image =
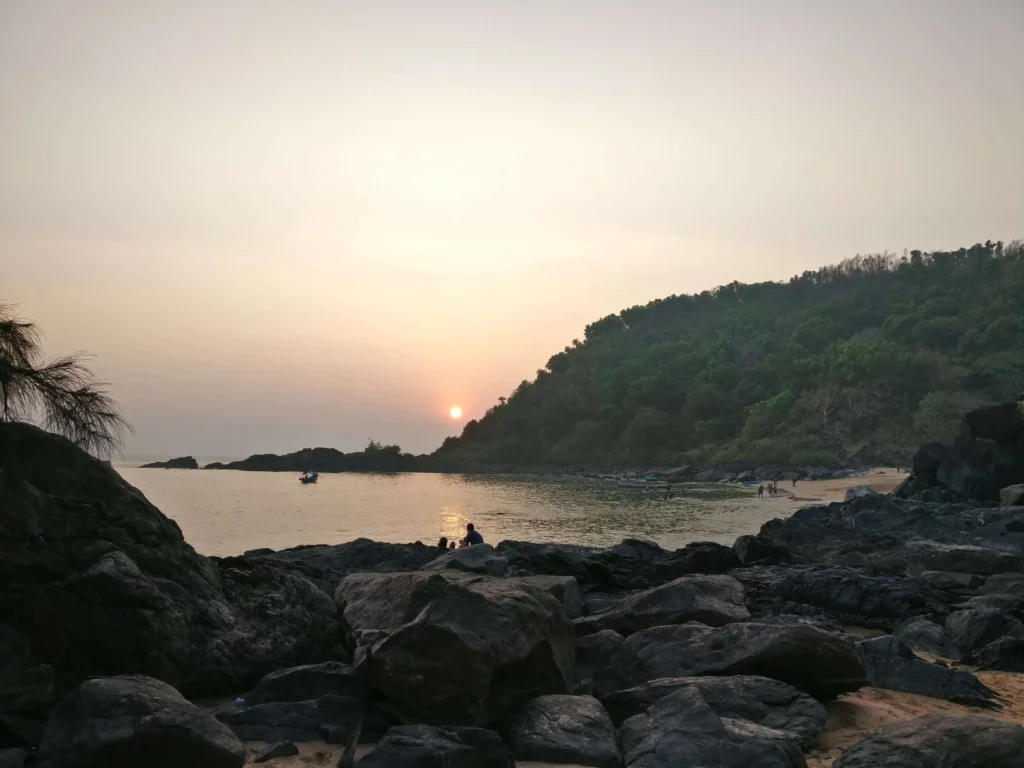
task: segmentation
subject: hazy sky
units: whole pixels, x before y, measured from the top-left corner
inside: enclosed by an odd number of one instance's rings
[[[357,450],[371,437],[425,452],[462,427],[446,415],[456,402],[476,417],[598,318],[630,305],[733,281],[777,279],[861,252],[946,247],[1024,236],[1024,2],[1020,0],[429,0],[0,0],[0,295],[45,327],[52,353],[89,349],[137,428],[130,453],[234,455],[325,445]]]

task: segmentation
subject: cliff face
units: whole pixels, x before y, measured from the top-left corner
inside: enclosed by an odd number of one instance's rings
[[[22,666],[51,666],[59,687],[70,687],[88,676],[141,672],[183,687],[188,692],[232,692],[280,663],[320,660],[322,650],[332,646],[336,629],[331,599],[302,576],[267,565],[251,566],[213,561],[196,553],[184,540],[179,528],[106,464],[90,456],[65,439],[24,423],[1,423],[0,430],[0,615],[9,632],[0,632],[0,638],[11,637],[24,649]],[[280,606],[299,607],[285,617]]]

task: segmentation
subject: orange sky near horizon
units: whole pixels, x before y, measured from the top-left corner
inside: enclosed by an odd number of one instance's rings
[[[898,0],[829,5],[805,0],[689,2],[439,0],[435,3],[243,0],[0,0],[0,296],[45,328],[50,353],[88,349],[136,427],[129,454],[231,456],[323,445],[356,451],[371,438],[425,453],[460,428],[448,411],[457,404],[474,419],[605,314],[671,294],[698,291],[728,282],[779,279],[860,253],[951,247],[1024,236],[1024,2]]]

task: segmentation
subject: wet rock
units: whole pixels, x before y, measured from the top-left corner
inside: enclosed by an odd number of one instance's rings
[[[291,742],[286,741],[273,744],[262,750],[253,758],[253,763],[262,763],[270,760],[298,755],[299,751],[296,745]]]
[[[1024,637],[1003,636],[980,649],[971,655],[970,661],[982,669],[1024,673]]]
[[[925,661],[915,656],[911,649],[896,637],[886,636],[857,642],[857,649],[870,683],[874,687],[926,696],[978,707],[999,708],[995,693],[979,681],[975,675],[965,671],[955,670]]]
[[[943,768],[950,765],[959,768],[1019,768],[1024,750],[1024,728],[1016,724],[977,715],[936,715],[897,722],[885,727],[843,752],[834,762],[834,768],[879,768],[883,766],[895,768]]]
[[[269,702],[280,702],[303,701],[315,699],[328,694],[358,698],[365,696],[365,684],[359,677],[351,666],[338,662],[326,662],[319,664],[298,666],[275,671],[262,678],[244,699],[248,706]]]
[[[600,768],[619,768],[623,762],[619,752],[615,729],[605,709],[598,700],[590,696],[551,695],[539,697],[527,703],[513,719],[509,727],[509,740],[516,759],[575,764]]]
[[[595,674],[606,666],[610,657],[624,642],[625,638],[612,630],[606,630],[577,638],[576,643],[576,660],[573,676],[573,692],[579,694],[593,694],[593,679]]]
[[[924,571],[916,577],[921,581],[933,588],[950,591],[975,591],[985,583],[985,577],[976,574],[940,571]]]
[[[184,765],[199,765],[210,768],[240,768],[245,760],[245,748],[228,728],[186,700],[173,688],[165,683],[141,675],[90,679],[76,688],[56,707],[47,723],[44,737],[35,759],[37,768],[90,768],[101,765],[105,768],[135,768],[142,765],[152,768],[177,768]]]
[[[691,687],[674,691],[651,706],[646,713],[629,718],[622,725],[620,739],[626,766],[632,768],[673,768],[677,766],[715,766],[719,768],[748,768],[755,765],[761,768],[804,768],[805,763],[799,743],[791,734],[767,728],[745,720],[719,717],[706,702],[698,689]]]
[[[850,488],[846,489],[844,496],[844,501],[850,501],[854,499],[866,497],[882,497],[874,488],[864,485],[858,485]]]
[[[524,577],[524,581],[539,587],[559,600],[566,615],[570,620],[580,617],[583,613],[583,597],[579,586],[574,578],[570,576],[541,576]]]
[[[594,675],[595,691],[601,696],[661,678],[706,675],[757,675],[779,680],[824,701],[866,685],[867,679],[852,642],[845,638],[807,625],[795,624],[774,625],[750,622],[729,624],[718,629],[695,623],[646,629],[631,635]]]
[[[449,551],[426,564],[421,567],[423,571],[437,571],[449,569],[497,577],[504,576],[508,570],[508,559],[496,554],[493,547],[485,543]]]
[[[692,677],[659,679],[634,688],[612,693],[603,700],[614,723],[620,723],[636,715],[644,713],[653,705],[675,691],[690,688],[695,688],[718,717],[736,720],[745,720],[771,729],[790,733],[805,747],[811,746],[824,728],[827,716],[821,703],[787,684],[770,678],[748,675],[735,675],[720,677]]]
[[[654,626],[698,621],[711,626],[719,626],[729,623],[749,619],[750,615],[745,606],[743,588],[739,582],[728,576],[687,576],[624,599],[602,613],[577,619],[574,623],[576,634],[583,635],[610,629],[624,635]]]
[[[366,668],[371,686],[416,712],[429,722],[470,726],[491,721],[493,717],[539,695],[568,692],[574,659],[574,632],[558,601],[544,590],[521,579],[495,579],[467,576],[451,570],[421,575],[425,580],[391,593],[386,584],[415,574],[378,574],[347,577],[359,582],[359,590],[343,582],[338,592],[346,623],[350,621],[351,601],[358,591],[363,602],[368,594],[393,595],[394,606],[388,608],[385,624],[400,618],[405,621],[372,647]]]
[[[976,501],[999,501],[1001,488],[1024,482],[1024,462],[1016,451],[991,439],[972,439],[956,443],[942,462],[936,474],[937,481],[944,486]]]
[[[510,750],[497,733],[485,729],[464,727],[437,727],[425,725],[409,725],[392,727],[374,749],[357,763],[358,768],[515,768],[515,759]]]
[[[1024,594],[1024,573],[1012,572],[995,574],[989,576],[979,590],[983,594]]]
[[[950,638],[944,627],[922,617],[915,617],[902,623],[895,628],[894,635],[914,651],[928,653],[948,659],[960,659],[961,652]]]

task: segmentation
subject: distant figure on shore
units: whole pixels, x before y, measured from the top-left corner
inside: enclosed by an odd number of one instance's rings
[[[666,499],[667,500],[671,498],[671,485],[669,482],[666,486],[665,500]]]
[[[792,486],[795,487],[797,483],[797,479],[795,476],[792,480]]]
[[[447,537],[442,536],[439,541],[437,546],[442,550],[448,551],[448,541]]]
[[[477,531],[476,531],[473,523],[467,523],[467,534],[463,541],[464,545],[469,546],[479,544],[483,544],[484,540],[481,534]]]
[[[759,498],[763,499],[764,493],[764,484],[762,483],[758,488],[757,492],[759,497]]]

